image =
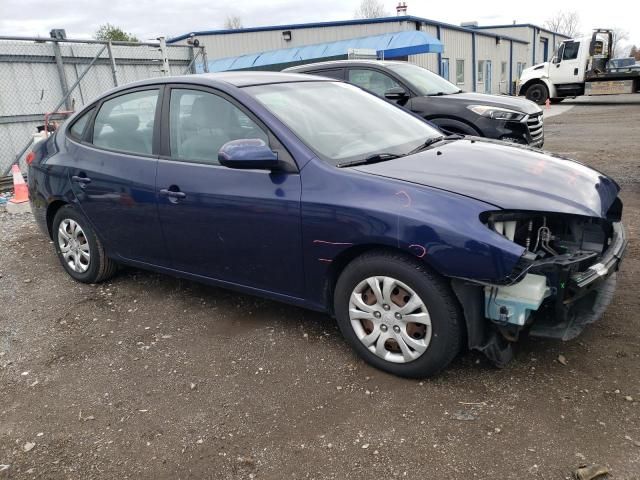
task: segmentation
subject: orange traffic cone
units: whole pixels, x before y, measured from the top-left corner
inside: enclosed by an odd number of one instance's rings
[[[27,202],[29,199],[28,192],[28,188],[21,173],[20,169],[16,163],[12,168],[13,179],[14,187],[14,195],[10,202],[15,204]]]

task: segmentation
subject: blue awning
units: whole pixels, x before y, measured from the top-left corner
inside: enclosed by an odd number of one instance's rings
[[[424,53],[442,53],[443,45],[438,39],[421,31],[412,30],[344,40],[333,42],[263,52],[259,53],[219,59],[210,61],[208,65],[210,72],[217,72],[233,70],[253,69],[276,65],[310,61],[317,61],[328,58],[346,57],[350,49],[360,49],[375,50],[379,58],[389,59]]]

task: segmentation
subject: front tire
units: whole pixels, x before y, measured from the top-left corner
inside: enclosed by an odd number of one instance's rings
[[[357,258],[346,267],[337,283],[334,296],[334,306],[339,327],[348,342],[364,360],[375,367],[395,375],[412,378],[421,378],[435,375],[447,366],[459,352],[462,344],[462,314],[454,295],[446,281],[428,269],[425,265],[402,253],[381,252],[370,252]]]
[[[70,205],[66,205],[57,211],[52,224],[53,240],[58,257],[63,267],[70,276],[81,283],[97,283],[105,280],[113,276],[117,269],[117,264],[106,256],[105,250],[86,217]]]
[[[527,99],[539,105],[544,105],[549,97],[549,92],[546,86],[542,83],[535,83],[527,88],[525,95]]]

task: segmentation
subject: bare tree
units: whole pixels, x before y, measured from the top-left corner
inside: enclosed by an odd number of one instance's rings
[[[640,49],[638,49],[636,45],[632,45],[629,52],[629,57],[631,57],[635,58],[636,61],[640,61]]]
[[[355,18],[377,18],[384,17],[389,15],[384,6],[382,2],[378,0],[362,0],[359,7],[355,10]]]
[[[544,26],[550,30],[567,36],[570,38],[576,37],[580,31],[580,20],[578,12],[574,11],[558,11],[550,18],[544,22]]]
[[[614,29],[612,33],[613,33],[612,51],[612,58],[616,58],[618,55],[623,56],[623,51],[628,50],[628,46],[624,46],[625,42],[629,40],[629,34],[627,31],[619,29]]]
[[[242,29],[243,27],[242,21],[240,17],[236,15],[228,15],[225,20],[224,24],[224,28],[229,30],[238,29]]]

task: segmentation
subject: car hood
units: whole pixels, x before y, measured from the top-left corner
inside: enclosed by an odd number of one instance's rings
[[[487,105],[510,109],[527,114],[535,114],[541,112],[541,108],[534,103],[523,98],[476,93],[468,92],[462,92],[456,94],[446,95],[439,97],[426,97],[429,99],[441,98],[450,101],[456,101],[470,105]]]
[[[475,139],[466,139],[441,142],[420,153],[383,162],[355,167],[358,171],[445,190],[477,199],[503,209],[554,212],[605,218],[619,191],[619,187],[614,180],[578,162],[525,147],[507,145],[500,142]]]

